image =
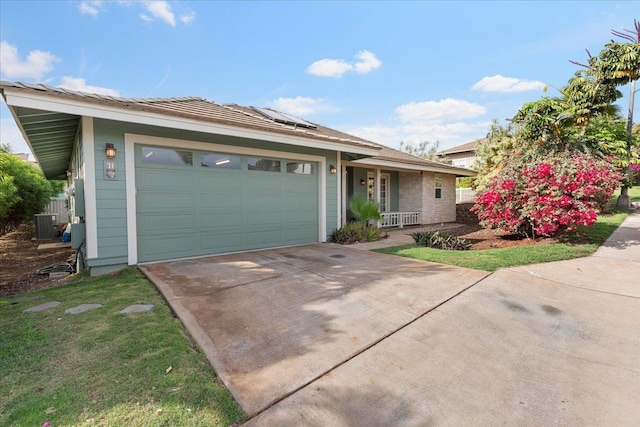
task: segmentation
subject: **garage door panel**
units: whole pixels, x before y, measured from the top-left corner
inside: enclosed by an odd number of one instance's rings
[[[258,194],[266,192],[280,191],[282,187],[282,180],[281,173],[265,172],[254,172],[250,171],[253,175],[248,177],[246,187],[250,195],[251,194]]]
[[[262,228],[260,229],[254,230],[250,226],[247,235],[247,244],[254,248],[259,248],[273,246],[277,246],[282,245],[283,240],[282,238],[283,232],[281,228],[266,229]]]
[[[263,209],[257,212],[247,212],[247,224],[249,227],[270,226],[281,226],[283,221],[283,213],[279,210],[271,210],[271,211]]]
[[[316,242],[318,238],[319,205],[318,196],[318,174],[310,175],[254,170],[247,170],[247,157],[236,156],[242,160],[242,169],[225,169],[215,167],[215,163],[203,168],[198,160],[191,166],[183,166],[152,164],[140,161],[141,150],[136,150],[136,187],[138,258],[141,262]],[[194,160],[200,157],[197,151],[180,148],[175,150],[192,151]]]
[[[223,232],[225,228],[234,227],[241,229],[246,223],[245,215],[239,215],[236,213],[230,212],[228,213],[202,213],[200,216],[200,225],[203,230],[207,231],[211,231],[215,229]]]
[[[196,214],[155,214],[153,215],[145,215],[141,216],[137,226],[138,226],[139,231],[145,234],[167,233],[178,232],[196,232]]]
[[[244,186],[244,176],[239,173],[231,173],[239,171],[230,171],[226,173],[209,173],[203,172],[199,174],[200,189],[233,189],[240,191]]]
[[[196,211],[196,198],[192,193],[184,191],[180,193],[161,191],[156,192],[138,191],[138,212],[144,213],[147,212],[154,213],[152,212],[176,211],[177,209],[181,209],[185,211]]]
[[[211,253],[240,251],[246,249],[246,242],[244,229],[234,233],[205,233],[200,235],[201,247],[204,251],[210,251]]]
[[[144,169],[145,173],[137,175],[136,180],[137,187],[148,189],[193,189],[195,178],[194,172],[190,170],[185,171],[169,170]]]
[[[244,197],[240,194],[226,194],[202,193],[200,197],[200,206],[203,211],[210,212],[223,212],[232,213],[243,212],[245,205]]]
[[[198,248],[194,247],[194,241],[197,241],[198,237],[197,233],[190,233],[188,234],[179,234],[175,235],[167,234],[161,236],[151,237],[144,237],[140,239],[138,244],[140,252],[145,254],[145,261],[151,261],[172,258],[178,258],[198,255]]]

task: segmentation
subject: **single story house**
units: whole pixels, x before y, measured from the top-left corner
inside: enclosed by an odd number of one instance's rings
[[[435,154],[439,159],[446,159],[451,162],[452,166],[472,169],[476,159],[475,149],[478,141],[473,141],[441,151]]]
[[[381,226],[397,226],[455,221],[455,180],[457,176],[473,176],[472,171],[418,158],[382,145],[269,109],[219,104],[197,97],[132,99],[77,92],[40,84],[27,84],[2,81],[0,90],[15,120],[46,177],[50,179],[67,179],[69,187],[73,246],[79,249],[92,275],[99,275],[140,263],[327,241],[328,234],[346,221],[348,200],[353,194],[361,194],[381,204],[384,217]]]

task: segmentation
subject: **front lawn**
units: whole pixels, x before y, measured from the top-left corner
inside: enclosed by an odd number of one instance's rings
[[[582,257],[592,254],[628,216],[627,212],[619,211],[610,215],[601,215],[598,219],[597,223],[589,227],[579,227],[577,232],[569,233],[558,242],[493,249],[462,251],[451,251],[408,245],[378,249],[377,252],[392,254],[427,261],[487,271],[494,271],[501,268],[570,259]]]
[[[159,425],[226,426],[242,421],[245,416],[228,390],[216,380],[215,372],[152,284],[147,281],[137,269],[130,268],[115,276],[80,279],[77,283],[32,293],[45,298],[13,305],[14,298],[0,298],[0,425],[15,426],[41,426],[49,420],[51,426],[65,425],[154,426]],[[64,310],[85,303],[103,303],[102,308],[74,315],[64,314]],[[153,311],[124,315],[119,311],[132,304],[154,304]],[[60,301],[60,306],[41,312],[23,313],[24,309],[49,301]]]

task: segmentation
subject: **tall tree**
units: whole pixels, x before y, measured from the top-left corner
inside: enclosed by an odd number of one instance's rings
[[[415,146],[409,143],[405,143],[404,141],[400,141],[400,150],[412,155],[423,158],[428,160],[437,161],[443,162],[443,159],[435,155],[440,151],[440,145],[439,141],[432,143],[428,141],[424,141],[420,143]]]
[[[634,30],[623,29],[622,31],[612,30],[613,35],[624,40],[623,42],[612,41],[606,44],[604,48],[597,57],[590,57],[588,64],[582,64],[576,61],[571,62],[584,68],[594,76],[594,86],[607,85],[614,87],[630,84],[630,90],[627,120],[627,152],[630,163],[633,157],[634,139],[632,131],[634,103],[636,81],[640,78],[640,22],[634,19]],[[630,207],[630,200],[628,194],[628,182],[624,182],[617,205],[623,207]]]

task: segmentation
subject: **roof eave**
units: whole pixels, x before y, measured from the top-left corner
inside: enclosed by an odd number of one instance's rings
[[[400,161],[379,159],[380,158],[367,158],[353,161],[352,163],[372,166],[385,167],[393,169],[401,169],[415,171],[421,171],[451,174],[462,177],[472,177],[478,175],[475,171],[463,168],[459,168],[445,165],[441,167],[433,165],[425,165],[409,163]]]
[[[1,90],[8,106],[13,106],[31,108],[97,118],[172,128],[214,134],[230,136],[282,143],[290,145],[347,152],[367,156],[376,156],[379,152],[378,148],[367,147],[336,141],[329,141],[309,136],[302,137],[254,129],[225,125],[207,121],[181,117],[136,109],[129,109],[103,103],[87,102],[60,96],[43,93],[35,93],[27,90],[5,86]]]

